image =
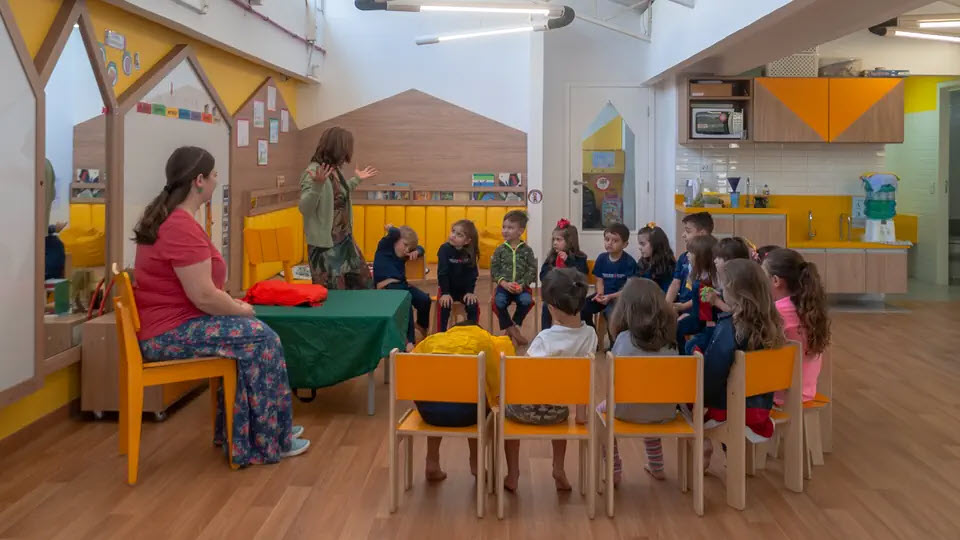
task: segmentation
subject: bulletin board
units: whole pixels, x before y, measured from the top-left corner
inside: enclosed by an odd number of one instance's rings
[[[25,73],[13,38],[8,33],[4,24],[0,23],[0,69],[5,76],[0,88],[0,124],[9,128],[0,130],[0,161],[3,165],[3,195],[0,200],[0,251],[3,257],[3,275],[0,281],[0,341],[3,345],[3,353],[0,357],[0,392],[31,380],[36,376],[37,334],[40,317],[38,310],[38,240],[33,228],[25,225],[35,223],[38,210],[37,155],[37,102],[31,82]]]
[[[147,206],[161,191],[166,183],[165,170],[167,160],[175,149],[181,146],[196,146],[206,149],[215,157],[218,176],[218,186],[211,201],[212,242],[227,257],[230,245],[223,245],[224,233],[222,221],[224,194],[229,194],[230,176],[229,156],[230,130],[210,91],[198,75],[191,62],[185,59],[172,70],[125,113],[124,122],[123,168],[124,174],[123,207],[124,265],[133,266],[137,248],[132,239],[134,228]],[[205,208],[196,217],[202,226],[206,226]]]

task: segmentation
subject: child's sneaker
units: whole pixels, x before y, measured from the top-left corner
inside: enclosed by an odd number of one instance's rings
[[[291,433],[292,439],[299,439],[304,432],[304,427],[300,425],[293,425],[291,429]]]
[[[308,449],[310,445],[310,440],[296,438],[292,440],[291,446],[289,450],[281,453],[281,458],[287,458],[297,456],[304,453]]]

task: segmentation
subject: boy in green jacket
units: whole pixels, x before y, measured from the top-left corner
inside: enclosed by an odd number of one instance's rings
[[[529,288],[536,278],[537,261],[532,249],[520,239],[527,225],[528,217],[523,211],[513,210],[505,215],[502,225],[502,234],[505,242],[497,247],[491,260],[491,278],[497,285],[494,301],[495,311],[501,328],[518,346],[526,345],[530,342],[523,336],[520,329],[525,317],[532,307],[533,299]],[[516,307],[512,320],[507,310],[510,303],[516,303]]]

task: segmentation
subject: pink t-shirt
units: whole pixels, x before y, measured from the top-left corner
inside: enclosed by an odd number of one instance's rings
[[[776,307],[784,321],[784,332],[787,339],[799,342],[805,347],[807,343],[806,332],[802,325],[795,307],[790,297],[785,297],[775,302]],[[802,372],[803,382],[803,401],[810,401],[817,395],[817,382],[822,363],[822,354],[810,354],[805,352],[803,358]],[[783,396],[779,392],[775,397],[778,404],[783,403]]]
[[[135,286],[134,293],[141,324],[138,340],[147,340],[171,330],[192,319],[206,315],[191,302],[174,270],[210,259],[212,267],[212,280],[217,288],[222,289],[226,278],[226,266],[222,256],[207,236],[199,223],[186,210],[176,208],[160,226],[156,242],[152,245],[138,245],[135,260]]]

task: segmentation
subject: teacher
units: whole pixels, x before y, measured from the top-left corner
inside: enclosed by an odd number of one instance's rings
[[[136,245],[134,296],[141,323],[138,338],[145,361],[175,360],[199,357],[235,358],[237,366],[237,388],[233,412],[232,441],[232,460],[235,465],[274,463],[285,457],[301,454],[309,447],[309,441],[300,437],[304,428],[292,425],[292,400],[281,343],[276,333],[256,318],[251,305],[233,298],[223,290],[227,269],[223,258],[194,216],[210,200],[217,186],[217,175],[214,157],[203,148],[182,147],[175,150],[166,162],[166,183],[161,192],[146,208],[134,231]],[[214,443],[221,446],[226,441],[222,387],[219,395]]]
[[[299,209],[303,216],[305,237],[308,247],[308,257],[313,283],[325,286],[329,289],[369,289],[373,283],[363,254],[352,237],[352,209],[350,194],[362,181],[377,176],[378,172],[373,166],[355,170],[354,178],[345,180],[340,168],[353,159],[353,136],[348,130],[338,127],[331,127],[323,132],[310,163],[301,175]]]

